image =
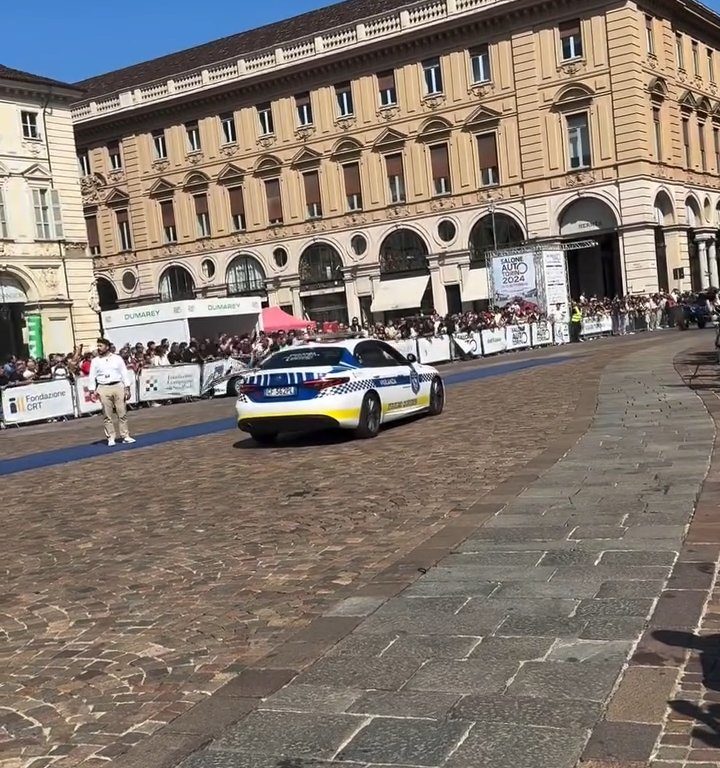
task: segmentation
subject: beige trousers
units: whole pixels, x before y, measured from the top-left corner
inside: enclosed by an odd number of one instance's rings
[[[123,439],[129,436],[129,432],[127,418],[127,409],[125,397],[125,386],[121,383],[112,385],[99,385],[97,390],[102,406],[104,418],[104,426],[105,434],[108,439],[116,437],[114,418],[117,414],[118,425],[120,438]]]

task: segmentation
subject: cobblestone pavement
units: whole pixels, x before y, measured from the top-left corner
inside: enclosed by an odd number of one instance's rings
[[[714,561],[700,567],[701,554],[682,545],[708,466],[715,439],[714,424],[700,399],[682,383],[671,361],[685,341],[638,351],[610,365],[601,378],[597,409],[589,429],[569,452],[508,502],[496,490],[470,513],[473,521],[484,508],[487,520],[407,589],[383,602],[355,597],[335,604],[332,614],[358,617],[356,628],[315,663],[286,670],[284,681],[278,673],[251,713],[221,732],[215,741],[182,762],[182,768],[281,768],[285,766],[443,766],[447,768],[571,768],[579,763],[590,768],[646,768],[660,738],[666,703],[674,688],[674,672],[646,663],[626,664],[636,643],[645,634],[642,647],[698,616],[714,571]],[[230,709],[244,689],[227,689],[215,705]],[[249,680],[243,694],[253,696]]]
[[[535,457],[569,422],[584,386],[589,386],[616,349],[601,345],[572,362],[452,387],[446,414],[385,431],[374,441],[360,443],[327,437],[298,441],[268,450],[257,449],[235,431],[4,477],[2,592],[0,595],[0,764],[3,768],[104,764],[193,707],[338,601],[469,508],[485,493]],[[47,446],[52,427],[59,427],[66,445],[88,438],[88,421],[27,431],[27,452]],[[198,406],[156,409],[141,417],[163,427],[191,419]],[[197,404],[229,416],[230,403]],[[18,455],[18,432],[2,434],[11,438],[10,455]]]
[[[501,742],[504,728],[489,725],[510,715],[483,713],[507,666],[535,657],[507,699],[509,707],[534,696],[549,670],[563,670],[550,701],[562,712],[562,682],[591,690],[589,713],[564,739],[572,752],[607,688],[671,564],[700,467],[707,455],[705,414],[687,390],[663,388],[671,352],[704,336],[691,335],[583,346],[583,355],[569,362],[453,387],[445,416],[387,430],[375,441],[359,443],[332,437],[304,439],[262,451],[229,432],[7,477],[4,481],[3,590],[0,603],[0,767],[31,768],[108,765],[166,766],[224,723],[236,720],[330,645],[335,648],[279,695],[301,696],[289,704],[262,703],[272,714],[252,714],[199,759],[201,765],[243,766],[251,753],[258,768],[284,757],[331,759],[344,744],[343,760],[438,765],[449,754],[472,754],[473,744]],[[450,525],[467,534],[481,521],[483,504],[494,502],[497,486],[512,477],[520,490],[529,480],[522,467],[540,460],[548,446],[563,444],[563,429],[574,429],[580,400],[594,401],[593,387],[602,369],[622,351],[632,353],[615,379],[607,441],[586,442],[578,465],[561,464],[539,482],[551,485],[535,495],[536,486],[469,540],[465,549],[402,595],[387,602],[347,640],[335,642],[417,574],[412,552],[429,540],[433,563],[447,547],[443,535]],[[604,550],[640,551],[650,565],[605,556]],[[634,374],[639,364],[655,366],[657,392]],[[678,419],[695,420],[694,447],[676,432]],[[683,475],[678,487],[661,494],[656,483]],[[649,547],[643,523],[651,521],[657,540]],[[557,639],[564,635],[596,642],[565,645]],[[593,656],[572,672],[573,653]],[[629,517],[617,517],[617,503],[634,505]],[[607,480],[628,474],[628,492]],[[417,741],[425,756],[402,751]],[[624,462],[616,475],[615,446]],[[28,444],[43,445],[42,431]],[[68,445],[78,437],[69,425]]]

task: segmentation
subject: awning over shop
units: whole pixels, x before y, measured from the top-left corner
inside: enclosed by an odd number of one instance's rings
[[[461,300],[464,302],[470,302],[489,299],[489,294],[487,270],[483,268],[477,268],[475,269],[469,269],[463,276],[461,290]]]
[[[418,276],[380,281],[375,284],[375,290],[371,307],[372,312],[385,312],[409,309],[420,308],[424,294],[430,279],[428,275]]]

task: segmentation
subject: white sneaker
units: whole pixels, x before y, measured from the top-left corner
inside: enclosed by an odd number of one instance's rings
[[[124,438],[120,441],[124,444],[132,444],[136,442],[136,440],[129,436]]]
[[[116,442],[115,438],[108,438],[107,443],[108,447],[112,447],[115,446]]]

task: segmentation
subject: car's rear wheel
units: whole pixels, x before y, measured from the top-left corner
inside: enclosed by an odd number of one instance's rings
[[[358,426],[355,430],[355,436],[361,439],[366,439],[373,438],[379,433],[381,422],[381,404],[378,395],[374,392],[368,392],[363,399]]]
[[[445,390],[441,377],[437,376],[431,382],[429,409],[429,414],[435,416],[441,414],[444,408],[445,400]]]
[[[261,445],[270,445],[274,443],[278,436],[278,432],[266,431],[250,430],[249,433],[251,438],[257,443]]]
[[[227,394],[234,396],[239,396],[241,389],[242,383],[243,381],[241,377],[237,377],[232,379],[228,382],[227,389]]]

